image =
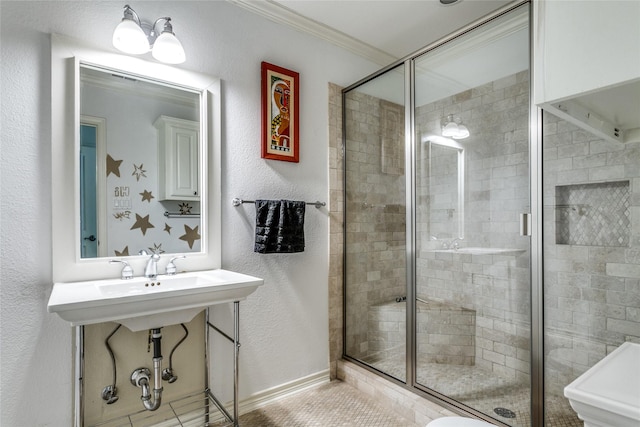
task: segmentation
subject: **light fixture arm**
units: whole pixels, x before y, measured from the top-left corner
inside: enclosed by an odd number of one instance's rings
[[[140,19],[136,12],[129,6],[131,5],[125,5],[124,8],[125,10],[123,19],[128,19],[132,20],[140,26],[142,27],[142,24]]]
[[[159,35],[165,32],[168,32],[174,35],[171,23],[170,24],[171,18],[169,17],[162,17],[157,19],[151,27],[148,37],[150,46],[153,47],[154,44]],[[164,25],[162,31],[156,31],[156,27],[160,21],[164,21]]]

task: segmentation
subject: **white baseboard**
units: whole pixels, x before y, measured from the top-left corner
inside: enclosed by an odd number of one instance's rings
[[[240,401],[238,410],[240,415],[250,412],[278,400],[305,390],[312,387],[330,382],[329,369],[311,375],[256,393]],[[216,410],[212,409],[214,413],[210,414],[210,421],[214,422],[222,420],[225,417]],[[223,405],[230,410],[232,407],[233,402],[228,402]]]

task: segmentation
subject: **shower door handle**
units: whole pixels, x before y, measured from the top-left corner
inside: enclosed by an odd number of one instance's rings
[[[520,228],[519,226],[521,236],[531,236],[531,214],[529,213],[520,213]]]

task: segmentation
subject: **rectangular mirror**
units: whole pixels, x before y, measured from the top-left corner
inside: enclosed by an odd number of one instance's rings
[[[423,137],[423,142],[427,144],[429,167],[429,186],[428,190],[430,207],[429,228],[430,234],[438,239],[452,239],[457,238],[462,240],[464,235],[464,149],[462,145],[454,140],[438,136]]]
[[[199,231],[203,229],[200,216],[199,171],[199,146],[200,94],[191,90],[90,65],[80,62],[80,233],[81,258],[136,255],[143,251],[150,253],[169,254],[199,252],[201,248]]]
[[[179,270],[196,270],[220,268],[221,200],[220,189],[221,101],[219,80],[207,75],[116,53],[98,50],[80,41],[52,34],[52,165],[53,277],[56,282],[119,277],[121,266],[109,263],[110,258],[125,259],[133,267],[135,276],[142,274],[149,253],[159,253],[161,267],[174,255],[188,255],[179,262]]]

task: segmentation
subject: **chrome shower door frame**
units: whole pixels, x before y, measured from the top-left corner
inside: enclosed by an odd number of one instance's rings
[[[534,25],[533,0],[518,0],[416,52],[343,89],[342,100],[344,106],[348,92],[404,63],[405,83],[405,164],[406,194],[406,291],[407,299],[406,322],[406,382],[401,381],[365,363],[346,354],[346,347],[343,347],[343,357],[405,388],[456,412],[470,415],[495,423],[499,422],[483,413],[467,407],[461,407],[459,403],[450,398],[418,384],[416,378],[416,247],[416,184],[415,169],[416,163],[415,106],[415,60],[420,56],[452,40],[524,5],[528,5],[529,21],[529,93],[534,93],[533,62],[533,31]],[[542,167],[542,110],[535,106],[530,95],[529,100],[529,174],[530,212],[524,212],[532,217],[530,233],[530,257],[531,349],[530,353],[531,395],[531,426],[544,426],[544,349],[542,265]],[[343,139],[343,158],[346,151],[346,122],[343,109],[342,131]],[[343,318],[346,319],[346,293],[344,291]],[[346,236],[345,232],[343,261],[346,266]],[[345,320],[343,327],[343,344],[347,340]],[[343,274],[343,286],[347,285],[346,267]],[[347,194],[344,190],[344,207],[347,203]],[[346,226],[347,221],[345,208],[343,221]],[[346,160],[343,166],[346,175]]]

